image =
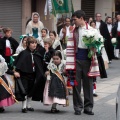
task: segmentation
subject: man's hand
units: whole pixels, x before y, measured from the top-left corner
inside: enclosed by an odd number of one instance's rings
[[[96,52],[96,48],[93,47],[89,49],[92,50],[90,51]]]

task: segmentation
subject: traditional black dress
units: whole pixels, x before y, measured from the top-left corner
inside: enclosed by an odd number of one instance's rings
[[[44,104],[46,105],[50,105],[56,103],[60,104],[61,105],[65,105],[66,103],[66,88],[64,83],[63,82],[65,81],[61,81],[61,80],[53,71],[54,67],[62,76],[65,65],[62,63],[58,66],[57,66],[53,63],[49,63],[48,68],[50,71],[50,80],[47,80],[46,83],[44,91]]]
[[[27,48],[27,49],[21,52],[18,56],[15,61],[16,71],[20,72],[20,76],[21,80],[26,92],[26,94],[28,97],[32,97],[32,99],[36,101],[41,101],[39,100],[43,101],[43,92],[45,84],[45,78],[44,76],[42,56],[36,51],[32,52]]]

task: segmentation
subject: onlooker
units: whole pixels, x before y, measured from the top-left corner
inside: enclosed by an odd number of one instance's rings
[[[112,31],[112,37],[118,38],[117,39],[117,45],[115,51],[115,59],[119,59],[119,55],[120,45],[120,14],[119,14],[115,17],[117,17],[117,21],[114,25]]]
[[[70,18],[66,18],[65,21],[65,25],[60,31],[60,32],[59,36],[62,43],[63,50],[64,49],[66,49],[67,40],[70,36],[71,37],[70,35],[72,34],[70,34],[72,30],[73,32],[74,27],[72,25],[71,27]]]
[[[108,30],[107,27],[106,23],[102,21],[101,17],[102,17],[100,13],[96,13],[96,17],[95,15],[96,19],[96,28],[99,29],[100,33],[103,37],[105,40],[104,44],[106,52],[107,52],[107,56],[108,56],[110,63],[111,61],[114,57],[113,47],[111,42],[111,38]]]

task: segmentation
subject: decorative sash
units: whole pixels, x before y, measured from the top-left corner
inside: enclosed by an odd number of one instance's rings
[[[15,97],[12,91],[9,87],[0,76],[0,84],[5,88],[8,93],[12,95],[12,96],[15,101],[15,102],[19,103],[18,102]]]
[[[94,52],[94,56],[93,54],[92,59],[90,69],[88,73],[88,76],[91,77],[95,77],[100,76],[100,74],[98,62],[96,54]]]
[[[52,70],[52,71],[61,81],[64,85],[66,89],[66,86],[64,79],[60,73],[58,73],[60,72],[56,70]],[[65,107],[69,106],[69,100],[70,99],[66,98],[66,105],[63,106]],[[66,90],[66,91],[67,91],[68,90]]]
[[[66,60],[66,70],[68,78],[67,85],[68,87],[73,86],[74,86],[78,85],[76,80],[75,79],[76,73],[75,75],[76,71],[76,42],[73,36],[73,32],[75,31],[71,31],[70,35],[71,34],[70,36],[72,37],[68,38],[66,52],[66,57],[67,55]]]

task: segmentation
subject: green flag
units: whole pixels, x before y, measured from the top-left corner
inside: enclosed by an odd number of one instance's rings
[[[69,11],[68,0],[52,0],[53,14],[56,15],[58,13],[69,13]]]

